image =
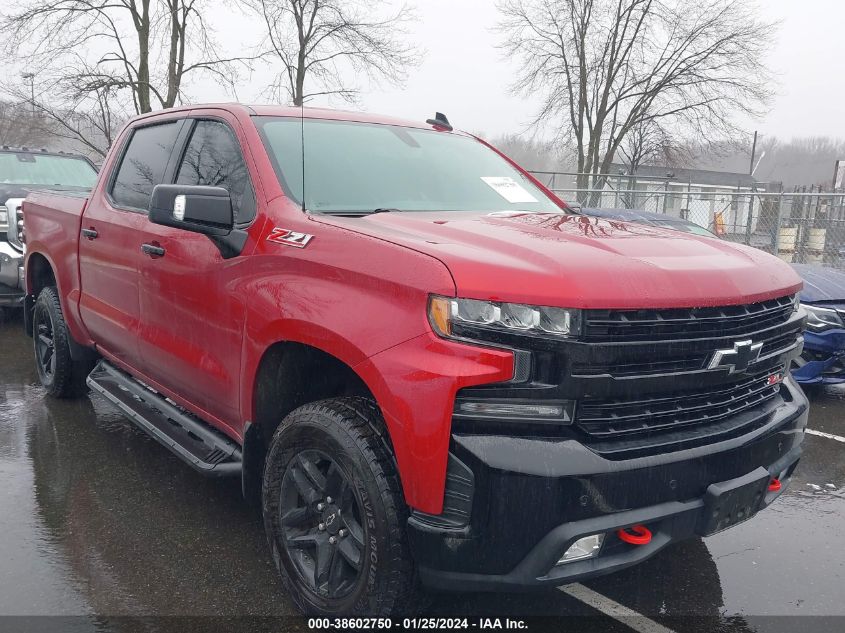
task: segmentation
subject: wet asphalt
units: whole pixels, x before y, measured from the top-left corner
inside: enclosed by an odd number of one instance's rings
[[[224,630],[308,630],[283,591],[270,560],[259,518],[242,502],[238,480],[209,481],[194,473],[95,395],[71,402],[46,399],[33,367],[30,339],[24,337],[20,321],[0,323],[0,630],[195,630],[222,623]],[[720,534],[671,546],[640,566],[585,583],[593,591],[649,620],[623,613],[622,622],[606,616],[607,606],[595,608],[557,590],[528,594],[435,596],[425,611],[429,615],[490,617],[569,616],[565,619],[529,620],[529,630],[652,631],[653,620],[675,631],[845,631],[845,442],[808,434],[803,457],[789,490],[773,505],[752,520]],[[810,429],[845,437],[845,388],[811,391]]]

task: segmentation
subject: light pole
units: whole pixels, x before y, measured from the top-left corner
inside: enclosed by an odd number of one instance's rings
[[[30,85],[31,99],[30,103],[31,107],[31,112],[34,117],[35,111],[34,84],[34,73],[24,73],[20,76],[26,81],[29,81]]]
[[[758,138],[758,133],[755,129],[753,140],[750,163],[749,174],[753,176],[754,171],[755,167],[755,161],[757,144]]]

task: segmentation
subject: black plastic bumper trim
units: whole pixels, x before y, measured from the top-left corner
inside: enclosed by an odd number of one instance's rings
[[[705,497],[682,502],[669,502],[564,524],[554,529],[539,541],[513,570],[506,574],[483,574],[436,570],[425,566],[423,560],[418,568],[422,583],[432,589],[450,591],[488,591],[537,589],[566,584],[620,570],[646,560],[670,543],[694,536],[699,533]],[[641,523],[651,529],[653,536],[648,545],[617,547],[607,554],[602,553],[595,558],[559,565],[555,564],[571,544],[579,538],[598,533],[612,534],[618,529],[632,526]],[[766,469],[773,477],[785,471],[791,472],[802,451],[800,444]],[[768,493],[760,505],[760,510],[766,507],[785,491],[792,476],[788,475],[779,491]],[[735,478],[740,481],[748,476]]]

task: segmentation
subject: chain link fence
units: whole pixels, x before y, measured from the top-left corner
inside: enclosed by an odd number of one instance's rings
[[[802,191],[773,191],[771,186],[764,184],[748,185],[700,186],[650,178],[645,179],[624,175],[588,176],[559,172],[531,172],[567,203],[584,208],[627,209],[663,214],[695,223],[725,239],[759,248],[792,263],[812,263],[845,268],[845,193]],[[589,183],[589,187],[578,187],[583,182]]]

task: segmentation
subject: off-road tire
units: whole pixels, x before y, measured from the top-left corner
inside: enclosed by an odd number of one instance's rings
[[[308,404],[296,409],[285,418],[275,432],[266,459],[262,491],[262,506],[265,529],[273,558],[284,585],[298,608],[306,614],[330,617],[340,615],[390,616],[406,611],[418,594],[414,569],[408,547],[405,527],[408,515],[390,446],[384,434],[384,422],[378,407],[369,398],[343,397]],[[319,451],[331,458],[347,476],[360,507],[365,509],[363,567],[349,596],[333,600],[319,595],[306,583],[283,543],[280,506],[283,476],[287,468],[302,451]]]
[[[91,369],[91,362],[74,361],[70,352],[70,334],[65,321],[56,287],[49,286],[42,289],[35,303],[33,311],[33,337],[36,366],[40,382],[51,396],[58,398],[72,398],[82,396],[87,390],[85,380]],[[51,372],[46,371],[39,357],[39,325],[49,323],[53,345],[54,362]]]

